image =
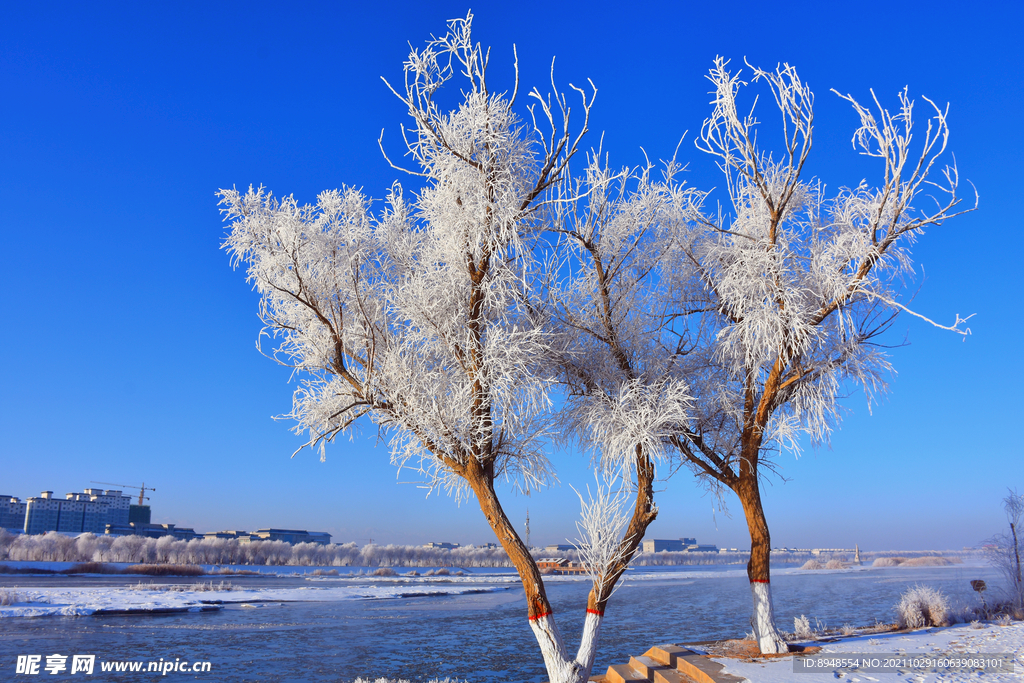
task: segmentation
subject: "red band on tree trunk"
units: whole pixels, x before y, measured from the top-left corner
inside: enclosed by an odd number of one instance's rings
[[[586,610],[588,614],[594,614],[599,616],[603,616],[603,611],[594,610],[589,608]]]
[[[549,616],[553,613],[549,611],[549,612],[544,613],[537,615],[528,617],[529,620],[536,620],[544,617]]]
[[[770,580],[766,579],[763,580],[759,579],[752,579],[751,578],[750,583],[762,583],[766,584],[770,583]]]

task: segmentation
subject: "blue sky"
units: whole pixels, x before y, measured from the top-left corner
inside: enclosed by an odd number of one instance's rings
[[[215,3],[7,3],[0,12],[0,299],[6,328],[0,342],[0,493],[21,496],[82,490],[93,480],[153,485],[153,519],[208,530],[273,526],[329,530],[338,542],[493,541],[476,505],[425,494],[392,468],[372,429],[329,450],[326,464],[307,451],[288,459],[300,441],[271,417],[290,408],[288,372],[256,353],[257,298],[218,246],[224,234],[214,194],[217,188],[255,184],[311,202],[320,190],[353,184],[380,198],[396,177],[376,148],[381,128],[394,145],[405,112],[379,78],[399,81],[409,42],[417,46],[470,6],[458,3],[301,3]],[[833,187],[874,179],[875,168],[849,147],[856,117],[830,88],[867,100],[870,87],[893,109],[900,88],[950,104],[951,143],[961,174],[979,189],[981,209],[930,231],[913,251],[926,276],[914,307],[941,322],[973,313],[968,341],[906,318],[893,329],[896,370],[888,397],[870,415],[860,394],[847,400],[850,412],[829,448],[781,461],[788,483],[775,479],[764,495],[774,545],[882,548],[955,548],[978,543],[999,530],[1006,486],[1024,487],[1020,418],[1022,253],[1019,196],[1024,184],[1020,28],[1024,12],[1013,3],[859,3],[854,13],[829,3],[731,3],[727,9],[684,3],[516,3],[475,4],[475,35],[492,49],[491,88],[511,88],[512,43],[518,46],[523,85],[546,91],[551,56],[560,86],[592,79],[599,89],[590,138],[622,165],[671,155],[684,131],[691,131],[678,156],[690,163],[689,182],[705,189],[722,183],[690,141],[710,109],[706,73],[716,54],[769,67],[791,62],[816,92],[816,131],[810,171]],[[651,538],[690,536],[726,547],[749,545],[741,512],[723,515],[684,472],[663,483]],[[563,484],[525,499],[506,492],[506,510],[519,521],[529,506],[535,544],[572,538],[579,501],[568,485],[588,482],[585,454],[555,454]]]

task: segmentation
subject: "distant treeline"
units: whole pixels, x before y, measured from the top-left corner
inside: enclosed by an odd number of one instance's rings
[[[110,536],[87,533],[74,537],[52,532],[42,535],[22,535],[0,530],[0,561],[114,562],[168,564],[370,567],[511,567],[504,549],[467,546],[450,550],[419,546],[370,544],[360,547],[353,543],[326,545],[307,543],[290,545],[282,541],[258,541],[242,543],[235,539],[195,539],[186,541],[167,536],[155,539],[139,536]],[[637,566],[709,565],[746,563],[749,556],[744,552],[711,553],[691,552],[660,552],[639,555],[632,564]],[[860,553],[866,563],[874,558],[898,555],[904,557],[967,555],[969,551],[884,551]],[[777,553],[772,555],[773,563],[802,563],[809,559],[851,561],[852,556],[814,556],[809,553]],[[553,556],[580,561],[576,550],[554,552],[535,548],[532,555],[539,558]]]

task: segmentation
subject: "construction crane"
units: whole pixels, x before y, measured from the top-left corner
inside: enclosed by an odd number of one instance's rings
[[[91,481],[90,483],[107,485],[112,486],[117,486],[123,488],[140,489],[138,505],[143,506],[143,500],[149,500],[149,497],[145,497],[144,494],[147,490],[151,491],[155,491],[155,488],[151,487],[145,487],[145,483],[143,482],[142,486],[125,485],[107,482]]]

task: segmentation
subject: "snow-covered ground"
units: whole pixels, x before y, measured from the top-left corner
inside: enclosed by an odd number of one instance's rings
[[[1008,654],[1014,656],[1013,673],[958,672],[942,669],[926,672],[913,670],[867,673],[825,667],[820,671],[795,673],[792,657],[751,662],[728,659],[716,659],[726,666],[725,672],[746,678],[752,683],[834,683],[838,680],[850,683],[919,683],[960,682],[1000,683],[1024,681],[1024,621],[1005,625],[990,622],[975,625],[959,625],[954,627],[924,629],[913,632],[878,634],[844,638],[835,642],[819,643],[808,643],[822,646],[821,654],[834,654],[839,657],[844,654],[924,654],[934,656],[970,654]]]
[[[101,610],[131,610],[148,611],[172,609],[187,609],[197,611],[214,601],[260,605],[270,602],[299,601],[327,601],[454,595],[505,590],[505,586],[483,587],[451,582],[412,586],[394,581],[383,580],[355,585],[322,585],[328,582],[318,582],[316,586],[277,588],[232,588],[228,590],[187,590],[195,582],[187,581],[177,586],[175,590],[155,590],[130,586],[92,587],[60,587],[36,589],[6,589],[17,596],[18,601],[9,606],[0,606],[0,617],[76,616],[89,615]],[[167,589],[168,584],[153,584]]]

